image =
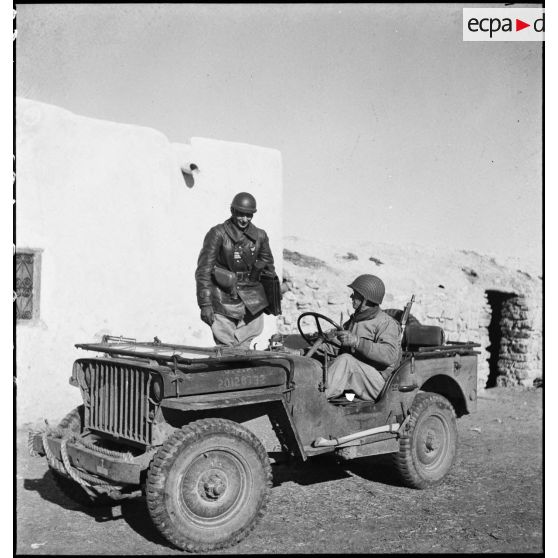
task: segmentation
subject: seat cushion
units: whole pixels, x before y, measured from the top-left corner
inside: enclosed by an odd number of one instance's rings
[[[423,325],[417,324],[411,324],[406,327],[404,335],[403,345],[409,348],[437,346],[443,345],[445,340],[444,330],[438,326]]]

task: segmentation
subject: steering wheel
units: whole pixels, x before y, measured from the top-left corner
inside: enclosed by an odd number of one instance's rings
[[[340,326],[327,316],[314,312],[305,312],[300,315],[297,321],[297,327],[301,335],[306,342],[312,346],[311,348],[305,356],[310,357],[326,342],[336,347],[340,348],[343,346],[337,341],[329,338],[329,336],[323,330],[320,324],[320,320],[323,320],[334,326],[337,331],[341,330]],[[301,326],[301,322],[304,317],[310,316],[314,318],[316,323],[316,327],[318,331],[317,337],[314,341],[311,336],[304,333]]]

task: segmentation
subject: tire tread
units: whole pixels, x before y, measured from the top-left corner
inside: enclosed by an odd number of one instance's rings
[[[433,481],[423,478],[418,472],[413,462],[412,449],[412,436],[417,422],[419,418],[426,409],[432,405],[436,405],[448,411],[451,416],[450,421],[455,424],[456,416],[454,408],[446,398],[436,393],[430,392],[419,392],[415,398],[411,407],[409,421],[405,430],[405,433],[400,436],[399,451],[393,454],[393,461],[396,469],[403,484],[408,487],[422,489],[436,485],[442,482],[443,478]],[[457,430],[456,432],[456,444],[457,442]]]
[[[267,453],[258,438],[251,432],[237,423],[226,419],[215,418],[197,420],[186,425],[168,437],[156,454],[150,466],[146,484],[146,500],[149,513],[153,522],[161,534],[173,545],[189,552],[205,552],[224,548],[236,544],[246,537],[254,528],[264,515],[269,499],[272,482],[272,476],[271,467]],[[213,543],[202,543],[188,538],[186,534],[177,531],[173,526],[166,508],[164,490],[166,479],[174,460],[185,444],[190,444],[203,438],[209,432],[216,432],[238,436],[251,445],[255,450],[260,461],[264,465],[265,481],[265,491],[259,510],[251,522],[240,529],[227,539]]]

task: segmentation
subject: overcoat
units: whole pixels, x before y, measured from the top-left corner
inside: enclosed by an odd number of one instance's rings
[[[351,318],[343,324],[343,328],[355,334],[359,339],[357,346],[351,349],[345,348],[339,349],[328,344],[327,347],[328,351],[334,354],[348,353],[353,355],[356,359],[372,367],[381,374],[383,378],[387,380],[401,359],[401,328],[399,323],[379,307],[365,309],[359,313],[353,314]]]
[[[387,380],[401,359],[401,329],[399,324],[389,315],[380,309],[372,318],[360,320],[356,319],[344,324],[350,331],[358,336],[359,340],[358,344],[351,352],[361,361],[372,366]]]
[[[236,319],[243,318],[247,310],[254,316],[269,306],[262,284],[257,280],[262,269],[275,274],[274,259],[269,244],[267,233],[251,223],[243,230],[237,227],[231,217],[227,221],[211,228],[206,235],[199,256],[195,273],[198,307],[212,306],[214,312]],[[236,275],[236,285],[230,289],[220,286],[215,279],[215,267],[232,272]]]

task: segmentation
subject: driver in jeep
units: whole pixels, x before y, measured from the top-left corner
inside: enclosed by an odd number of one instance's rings
[[[338,398],[346,392],[353,393],[361,400],[375,400],[392,372],[401,359],[401,328],[397,321],[388,315],[380,308],[385,292],[385,286],[381,279],[373,275],[365,274],[357,277],[349,286],[353,291],[351,296],[354,312],[343,326],[344,330],[335,332],[340,348],[327,344],[328,351],[338,355],[328,369],[326,395],[328,399]]]

